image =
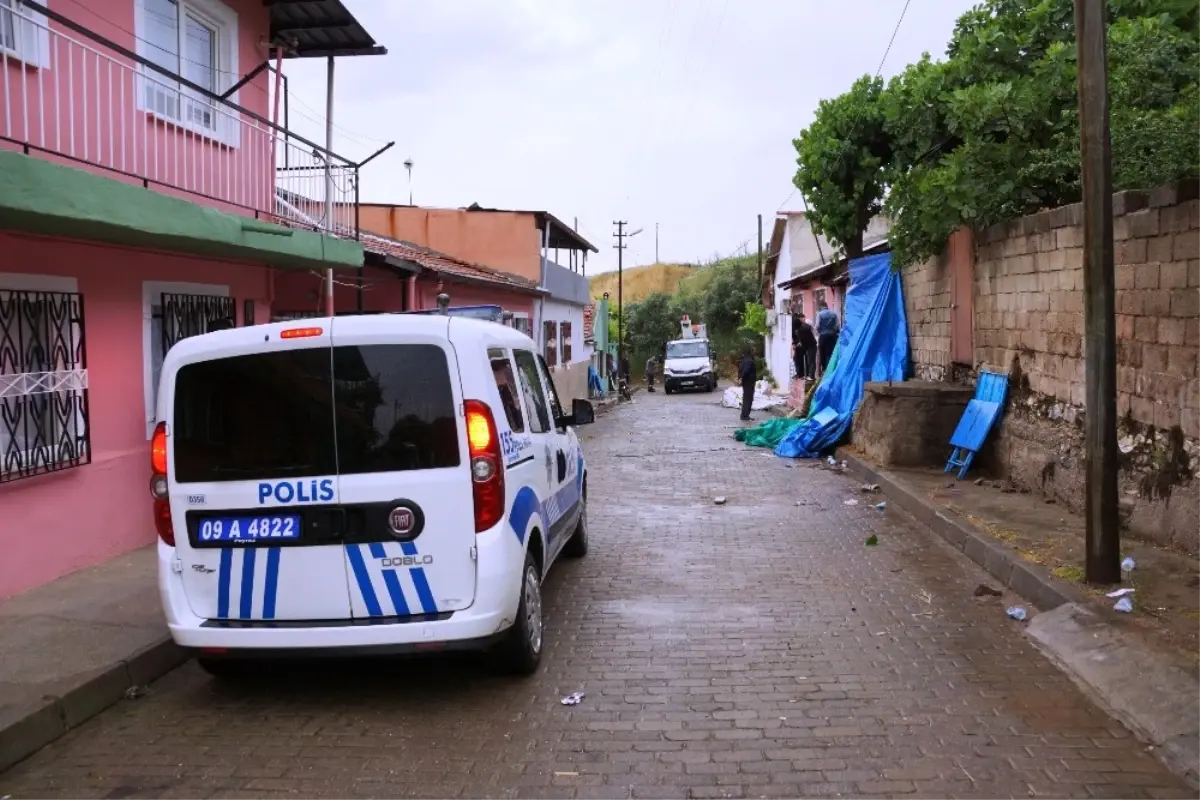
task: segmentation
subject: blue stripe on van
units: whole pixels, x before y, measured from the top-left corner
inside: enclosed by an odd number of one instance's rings
[[[410,573],[424,613],[429,614],[437,613],[437,607],[427,577],[422,567],[411,568]],[[414,542],[403,542],[401,545],[403,553],[407,556],[418,556],[418,550]]]
[[[509,514],[509,521],[512,528],[519,541],[524,543],[527,532],[527,527],[530,519],[541,505],[534,490],[528,486],[523,486],[517,493]]]
[[[239,615],[241,619],[250,619],[252,614],[255,560],[256,562],[256,550],[248,548],[243,550],[243,564],[242,568]]]
[[[233,554],[231,549],[225,548],[220,551],[220,557],[218,579],[218,599],[217,618],[224,619],[229,617],[230,587]]]
[[[384,581],[393,605],[395,614],[399,616],[408,616],[410,613],[399,578],[394,569],[384,569],[382,572]],[[388,556],[382,543],[371,543],[369,547],[371,556],[376,559],[382,559]]]
[[[382,616],[382,612],[368,573],[360,548],[356,545],[348,545],[345,549],[349,560],[364,603],[370,616]]]
[[[267,562],[263,606],[263,619],[268,620],[275,618],[279,571],[281,555],[281,548],[275,547],[267,550]]]

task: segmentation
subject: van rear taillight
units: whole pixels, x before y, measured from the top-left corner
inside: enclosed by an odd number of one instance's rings
[[[476,533],[491,529],[503,519],[505,501],[505,488],[499,439],[493,415],[487,403],[476,400],[467,400],[464,404],[472,481]]]
[[[154,431],[150,445],[152,474],[150,484],[150,488],[153,501],[153,513],[156,530],[163,542],[169,546],[175,546],[175,538],[170,507],[167,474],[167,431],[165,423],[159,422]]]

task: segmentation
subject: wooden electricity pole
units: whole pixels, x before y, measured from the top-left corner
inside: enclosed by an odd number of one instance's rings
[[[1076,32],[1083,202],[1084,258],[1083,291],[1084,296],[1086,497],[1085,502],[1086,543],[1085,576],[1087,583],[1110,584],[1121,580],[1118,504],[1118,469],[1115,301],[1115,277],[1112,210],[1112,176],[1106,53],[1106,0],[1074,0],[1074,11]]]
[[[618,375],[622,368],[624,353],[623,318],[623,252],[626,246],[624,241],[627,236],[625,232],[626,221],[613,221],[617,231],[613,234],[618,243],[614,247],[618,252],[618,298],[617,305],[618,327]]]

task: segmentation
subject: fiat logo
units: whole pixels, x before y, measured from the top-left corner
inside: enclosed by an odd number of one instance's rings
[[[415,523],[415,517],[413,511],[406,507],[398,506],[389,511],[388,522],[389,528],[394,535],[399,536],[404,536],[409,534],[413,530]]]

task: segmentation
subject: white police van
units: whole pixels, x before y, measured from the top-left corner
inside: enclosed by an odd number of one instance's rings
[[[559,554],[577,557],[587,553],[587,467],[573,426],[593,422],[591,403],[579,399],[565,415],[544,361],[529,337],[504,325],[453,316],[382,314],[314,319],[230,329],[181,340],[164,358],[151,452],[161,595],[171,636],[214,675],[238,673],[253,659],[271,656],[360,654],[490,647],[513,672],[536,671],[543,647],[541,581]]]

